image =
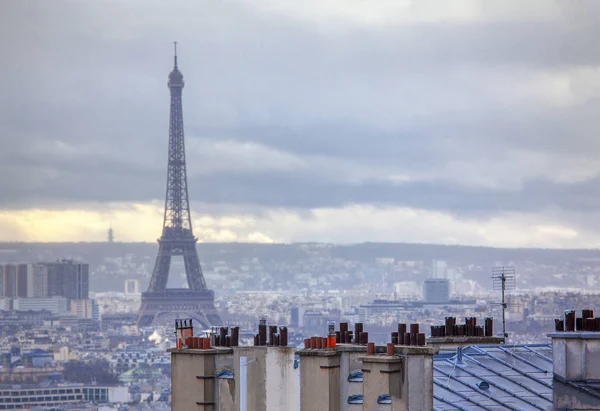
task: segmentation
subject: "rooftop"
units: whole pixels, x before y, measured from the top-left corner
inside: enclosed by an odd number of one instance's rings
[[[553,373],[552,344],[512,345],[498,345],[470,346],[459,351],[442,350],[434,359],[434,410],[490,410],[495,409],[522,410],[544,410],[551,409],[553,402]],[[594,394],[600,399],[600,390]]]

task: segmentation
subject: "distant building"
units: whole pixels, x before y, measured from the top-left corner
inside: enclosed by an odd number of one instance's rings
[[[31,298],[13,298],[13,309],[17,311],[35,311],[46,310],[56,315],[61,315],[67,313],[67,299],[61,296],[52,296],[54,297]]]
[[[12,299],[10,298],[0,297],[0,311],[7,311],[12,309]]]
[[[63,384],[43,387],[29,387],[25,386],[3,387],[0,388],[0,398],[3,398],[3,405],[0,409],[28,409],[32,408],[55,409],[61,409],[70,404],[74,405],[78,403],[88,402],[99,403],[125,403],[130,401],[130,397],[128,387],[122,386],[106,386],[75,384]]]
[[[432,274],[431,278],[436,279],[447,279],[447,275],[448,265],[446,261],[442,260],[433,260],[432,263],[432,269],[431,274]]]
[[[0,297],[11,298],[41,298],[57,296],[61,296],[71,300],[88,298],[89,290],[89,265],[66,260],[56,262],[32,264],[10,264],[0,265]]]
[[[449,301],[449,281],[445,279],[429,279],[424,281],[423,288],[423,296],[424,302],[429,303],[444,303]]]
[[[70,313],[80,318],[91,319],[95,321],[99,321],[99,309],[98,305],[95,300],[91,299],[86,299],[82,300],[71,300]]]
[[[79,300],[88,299],[89,295],[89,264],[77,263],[71,260],[62,260],[57,262],[45,263],[42,264],[47,267],[47,280],[48,288],[47,297],[58,296],[62,296],[70,300]]]
[[[16,282],[15,297],[28,297],[28,285],[29,273],[33,271],[32,264],[19,264],[16,268]]]
[[[2,266],[1,267],[1,279],[2,297],[16,297],[17,291],[17,266],[12,264],[7,264]]]
[[[290,325],[296,327],[302,327],[304,324],[304,320],[303,316],[305,311],[303,308],[299,307],[293,307],[291,310],[291,318]]]
[[[42,264],[33,264],[29,266],[27,274],[27,297],[44,297],[48,296],[48,270],[46,266]]]
[[[47,271],[46,267],[42,265],[26,264],[6,264],[0,266],[0,297],[13,298],[40,297],[47,297]]]
[[[128,279],[126,280],[125,281],[125,294],[128,295],[136,295],[140,293],[140,291],[139,280],[133,279]]]

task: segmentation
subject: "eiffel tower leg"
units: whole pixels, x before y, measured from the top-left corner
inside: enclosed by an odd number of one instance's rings
[[[186,275],[189,288],[195,291],[203,291],[207,289],[198,256],[195,244],[189,244],[184,247],[183,254]]]
[[[160,242],[159,249],[148,291],[154,291],[152,292],[163,291],[166,289],[167,285],[172,253],[172,248],[170,245]]]
[[[139,311],[138,315],[137,324],[138,329],[143,327],[147,327],[151,326],[154,320],[155,316],[152,312],[153,311],[149,309],[146,304],[142,304],[142,306]]]

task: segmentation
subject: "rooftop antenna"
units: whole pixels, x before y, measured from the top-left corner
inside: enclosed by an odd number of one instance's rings
[[[505,316],[507,305],[505,298],[506,291],[514,290],[516,287],[515,266],[502,266],[492,268],[493,290],[501,290],[502,299],[500,304],[502,308],[502,321],[503,337],[506,339],[508,335],[506,331],[506,318]]]

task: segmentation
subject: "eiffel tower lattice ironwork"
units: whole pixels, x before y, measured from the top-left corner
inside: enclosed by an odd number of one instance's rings
[[[182,104],[183,76],[177,65],[177,51],[175,42],[174,68],[169,75],[168,82],[171,98],[170,113],[167,184],[162,235],[158,240],[159,249],[148,290],[142,294],[142,302],[138,315],[138,327],[163,324],[182,317],[193,318],[206,327],[222,324],[214,303],[214,294],[206,285],[196,248],[197,239],[193,234],[189,204],[187,180]],[[189,289],[168,289],[167,285],[172,256],[182,256]]]

